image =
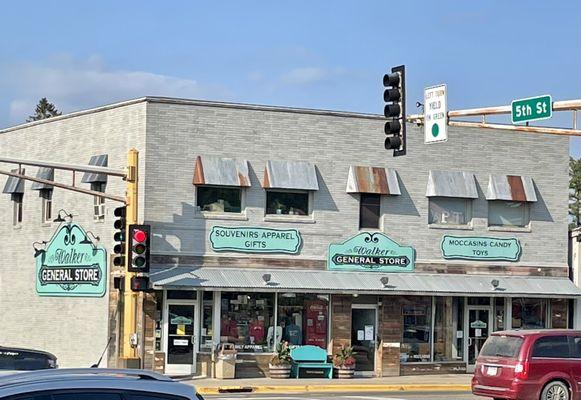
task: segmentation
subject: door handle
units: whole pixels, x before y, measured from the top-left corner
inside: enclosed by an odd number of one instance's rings
[[[470,337],[468,337],[468,346],[471,346],[472,344],[472,338]]]

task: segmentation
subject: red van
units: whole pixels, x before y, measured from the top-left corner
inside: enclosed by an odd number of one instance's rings
[[[491,333],[478,356],[472,383],[472,392],[476,395],[490,397],[497,399],[540,400],[581,400],[581,331],[549,329],[545,330],[517,330]]]

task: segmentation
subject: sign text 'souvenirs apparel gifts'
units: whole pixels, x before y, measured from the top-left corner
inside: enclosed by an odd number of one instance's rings
[[[412,272],[415,264],[415,250],[410,246],[401,246],[384,234],[379,232],[363,232],[339,244],[332,244],[329,246],[328,263],[328,269],[333,270],[350,270],[369,271],[392,272]]]
[[[98,247],[88,238],[86,233],[80,225],[71,223],[61,225],[47,245],[45,249],[41,249],[36,256],[36,285],[37,293],[42,296],[65,296],[100,297],[105,294],[107,277],[106,250],[102,247]]]
[[[258,227],[230,227],[214,226],[210,232],[209,239],[211,246],[214,251],[228,251],[248,253],[277,253],[298,254],[302,243],[302,239],[299,231],[292,229],[283,230]]]

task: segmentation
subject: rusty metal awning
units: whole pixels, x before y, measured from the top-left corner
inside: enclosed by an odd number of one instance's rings
[[[82,183],[103,183],[107,182],[107,175],[103,174],[93,173],[88,172],[83,175],[82,179]],[[93,166],[108,167],[108,154],[103,154],[101,155],[95,155],[90,158],[89,165]]]
[[[430,170],[426,194],[427,197],[446,197],[469,198],[477,199],[478,195],[474,174],[462,171],[444,171]]]
[[[20,178],[9,176],[3,189],[2,193],[7,194],[20,194],[24,193],[24,180]],[[13,173],[19,173],[17,168],[10,171]],[[21,169],[19,174],[24,175],[25,174],[25,170]]]
[[[378,167],[356,166],[350,166],[349,171],[346,190],[347,193],[368,193],[386,195],[401,195],[401,193],[397,176],[396,171],[393,169]]]
[[[315,191],[319,189],[318,181],[315,166],[309,162],[301,161],[291,161],[269,160],[266,164],[262,185],[264,189],[271,188],[309,190]]]
[[[536,202],[537,198],[534,187],[533,180],[529,177],[510,175],[490,175],[486,197],[487,200],[501,200],[525,202]]]
[[[37,172],[36,177],[40,179],[54,181],[54,169],[46,167],[40,167]],[[38,182],[33,182],[31,188],[32,190],[36,190],[53,189],[54,186]]]
[[[210,156],[198,156],[195,163],[193,181],[193,185],[208,185],[227,186],[250,187],[248,160],[243,160],[228,158],[222,158]]]

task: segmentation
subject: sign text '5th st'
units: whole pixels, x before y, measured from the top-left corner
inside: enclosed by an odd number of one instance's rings
[[[540,96],[515,100],[511,104],[511,111],[512,123],[527,122],[548,119],[552,117],[552,99],[550,95]]]

